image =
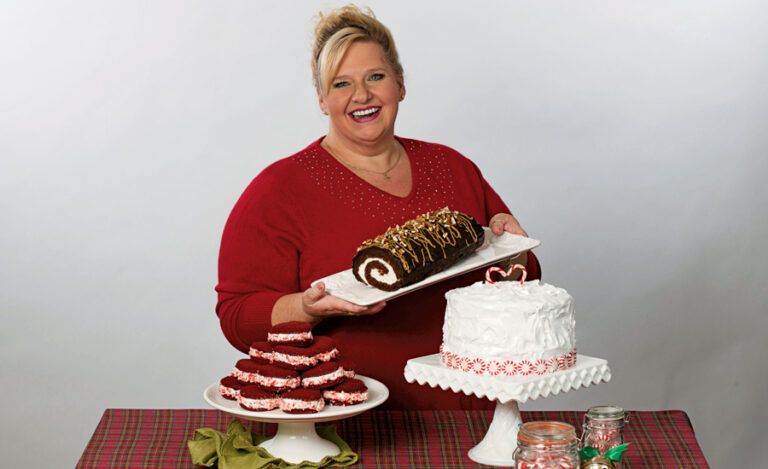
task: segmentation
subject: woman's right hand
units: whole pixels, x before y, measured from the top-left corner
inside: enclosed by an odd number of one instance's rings
[[[311,287],[302,293],[301,302],[304,313],[319,320],[326,317],[337,316],[358,316],[375,314],[381,311],[386,305],[384,301],[368,306],[364,306],[358,305],[334,296],[327,293],[325,286],[323,282],[319,282],[313,287]]]

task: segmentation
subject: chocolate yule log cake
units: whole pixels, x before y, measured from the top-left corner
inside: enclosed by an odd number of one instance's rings
[[[393,291],[417,282],[429,276],[444,270],[473,252],[483,244],[484,232],[482,226],[471,216],[446,208],[424,214],[395,227],[390,227],[385,233],[363,242],[353,260],[353,273],[356,279],[361,282],[384,291]]]

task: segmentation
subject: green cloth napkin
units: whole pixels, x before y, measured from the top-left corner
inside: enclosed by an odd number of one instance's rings
[[[303,461],[297,464],[289,463],[273,456],[263,448],[257,445],[270,438],[263,435],[256,434],[245,428],[239,420],[233,420],[228,426],[226,433],[219,432],[211,428],[202,428],[195,430],[192,440],[187,442],[192,461],[195,464],[211,467],[218,461],[218,469],[257,469],[264,468],[301,469],[318,468],[332,465],[337,466],[346,466],[356,463],[359,457],[337,434],[333,426],[318,427],[316,431],[319,436],[334,443],[341,449],[340,453],[334,456],[328,456],[319,462]]]

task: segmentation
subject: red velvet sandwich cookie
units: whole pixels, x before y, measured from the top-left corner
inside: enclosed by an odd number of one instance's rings
[[[270,364],[272,361],[273,348],[268,342],[262,341],[252,343],[249,350],[249,355],[251,359],[259,363],[266,364]]]
[[[321,389],[331,387],[342,382],[345,378],[345,374],[343,368],[335,361],[330,361],[318,365],[313,368],[302,373],[301,378],[301,383],[302,387],[312,389]]]
[[[295,370],[305,370],[311,368],[317,364],[317,360],[314,356],[311,347],[300,347],[284,345],[276,345],[272,354],[272,363],[277,366]]]
[[[349,379],[332,388],[323,391],[323,397],[327,400],[329,405],[342,406],[352,405],[362,403],[368,399],[368,390],[366,385],[359,379]]]
[[[300,384],[300,378],[297,372],[292,370],[270,365],[259,365],[255,383],[263,389],[272,392],[280,393],[292,389],[298,388]]]
[[[277,345],[307,346],[312,343],[313,338],[311,330],[312,326],[308,323],[297,321],[292,321],[278,324],[272,327],[268,334],[268,341],[270,344]]]
[[[354,362],[347,358],[341,358],[338,360],[340,365],[343,369],[346,377],[350,379],[355,378],[356,374],[355,370],[356,366]]]
[[[320,411],[324,408],[325,404],[324,400],[320,391],[313,389],[297,389],[285,393],[281,397],[280,407],[284,412],[293,414],[316,413]]]
[[[249,385],[241,388],[238,402],[242,408],[253,411],[266,411],[278,408],[280,404],[280,399],[277,394],[266,391],[262,389],[257,385]]]
[[[237,400],[238,398],[240,389],[245,385],[241,382],[235,377],[230,375],[221,379],[219,389],[219,394],[226,399],[233,400]]]
[[[244,383],[255,383],[258,369],[261,364],[249,358],[238,360],[232,373],[233,376]]]
[[[309,347],[312,351],[314,356],[318,362],[326,362],[335,358],[340,354],[333,339],[326,336],[319,336],[315,338],[314,343]]]

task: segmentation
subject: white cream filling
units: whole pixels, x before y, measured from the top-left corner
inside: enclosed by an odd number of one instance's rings
[[[258,377],[257,373],[253,372],[248,372],[240,370],[236,368],[231,375],[235,377],[239,380],[248,383],[255,383]]]
[[[247,407],[253,408],[264,409],[273,409],[279,407],[281,399],[277,398],[251,399],[240,396],[238,400],[241,404]]]
[[[317,359],[311,356],[307,356],[291,355],[283,353],[273,352],[272,357],[273,361],[284,363],[292,365],[309,365],[313,366],[317,363]]]
[[[263,351],[252,348],[250,348],[249,353],[250,356],[254,358],[261,358],[271,362],[273,353]]]
[[[267,377],[260,375],[256,375],[256,383],[272,388],[295,388],[299,386],[300,382],[300,378],[287,378]]]
[[[287,411],[290,410],[312,410],[319,411],[323,409],[325,404],[323,399],[315,401],[306,401],[294,399],[287,399],[283,398],[285,399],[281,399],[280,406],[281,410]]]
[[[338,369],[330,373],[314,377],[303,378],[301,382],[303,387],[307,387],[313,385],[317,385],[332,381],[344,376],[345,376],[343,368],[338,368]]]
[[[231,397],[236,399],[239,398],[239,390],[225,386],[225,385],[220,384],[219,391],[220,395],[228,397]]]
[[[312,339],[312,335],[311,330],[310,332],[292,333],[268,333],[268,341],[273,342],[297,342]]]
[[[315,357],[318,361],[325,362],[329,361],[336,357],[339,353],[337,349],[335,348],[330,351],[316,354]]]
[[[397,281],[397,277],[391,265],[382,258],[372,257],[366,259],[363,263],[358,266],[358,276],[364,280],[366,284],[370,285],[366,277],[366,268],[369,263],[377,260],[386,266],[386,272],[382,273],[379,269],[372,269],[371,274],[370,274],[372,278],[381,283],[388,285],[392,285]]]
[[[341,391],[335,391],[327,390],[322,394],[325,398],[330,400],[347,403],[358,402],[362,402],[368,399],[368,391],[356,392],[352,393]]]

